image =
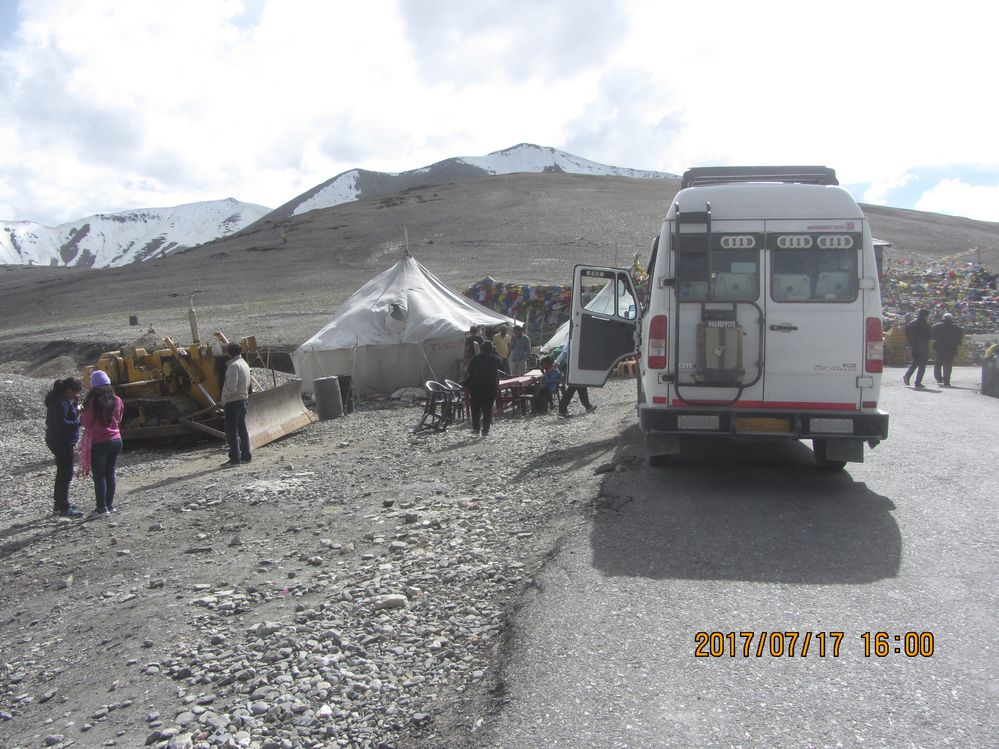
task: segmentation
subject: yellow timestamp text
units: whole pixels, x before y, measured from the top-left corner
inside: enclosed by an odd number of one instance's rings
[[[694,633],[694,656],[699,658],[742,657],[770,658],[793,657],[840,657],[846,636],[844,631],[831,630],[826,631],[701,631]],[[893,654],[900,654],[911,658],[932,656],[934,651],[934,638],[932,633],[911,631],[897,634],[884,631],[869,631],[858,635],[863,645],[863,657],[883,657]]]

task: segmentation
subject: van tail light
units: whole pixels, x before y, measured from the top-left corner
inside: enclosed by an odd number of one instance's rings
[[[883,371],[884,347],[883,325],[880,317],[867,317],[866,322],[865,351],[865,371],[873,373],[879,373]]]
[[[667,342],[668,320],[666,316],[660,315],[652,318],[650,322],[648,346],[647,351],[647,365],[649,369],[665,369],[667,362]]]

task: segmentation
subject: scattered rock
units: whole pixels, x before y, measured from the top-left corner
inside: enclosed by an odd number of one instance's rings
[[[372,601],[372,608],[375,610],[405,608],[408,604],[408,600],[406,596],[401,594],[387,594],[375,597]]]

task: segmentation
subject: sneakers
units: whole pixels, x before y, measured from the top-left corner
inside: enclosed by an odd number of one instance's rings
[[[102,507],[94,510],[88,517],[90,520],[107,518],[110,514],[108,510]]]
[[[241,464],[238,462],[230,461],[226,461],[219,467],[224,468],[230,468],[237,467]]]
[[[480,436],[481,433],[479,429],[474,429],[473,432],[474,436]]]
[[[906,386],[910,386],[910,380],[911,376],[909,375],[903,375],[903,381]]]
[[[117,513],[118,511],[117,507],[116,506],[112,504],[113,505],[108,505],[107,510],[110,513]]]
[[[77,519],[83,517],[84,513],[75,507],[71,506],[65,510],[55,510],[53,514],[59,517],[74,519]]]
[[[597,406],[591,406],[593,405],[586,407],[586,412],[588,413],[592,413],[596,411],[597,410]]]
[[[559,416],[564,418],[568,418],[569,416],[568,412],[567,411],[559,410],[558,413]]]
[[[918,382],[914,384],[914,388],[919,389],[925,389],[925,387],[922,383]]]

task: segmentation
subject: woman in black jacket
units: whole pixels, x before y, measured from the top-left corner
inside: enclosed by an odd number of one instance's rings
[[[78,407],[83,386],[79,379],[70,377],[64,380],[56,380],[51,391],[45,395],[45,404],[47,408],[45,441],[56,460],[56,473],[54,489],[54,513],[62,517],[75,518],[82,517],[83,513],[69,502],[69,489],[73,474],[74,462],[74,450],[80,434],[80,421]]]

